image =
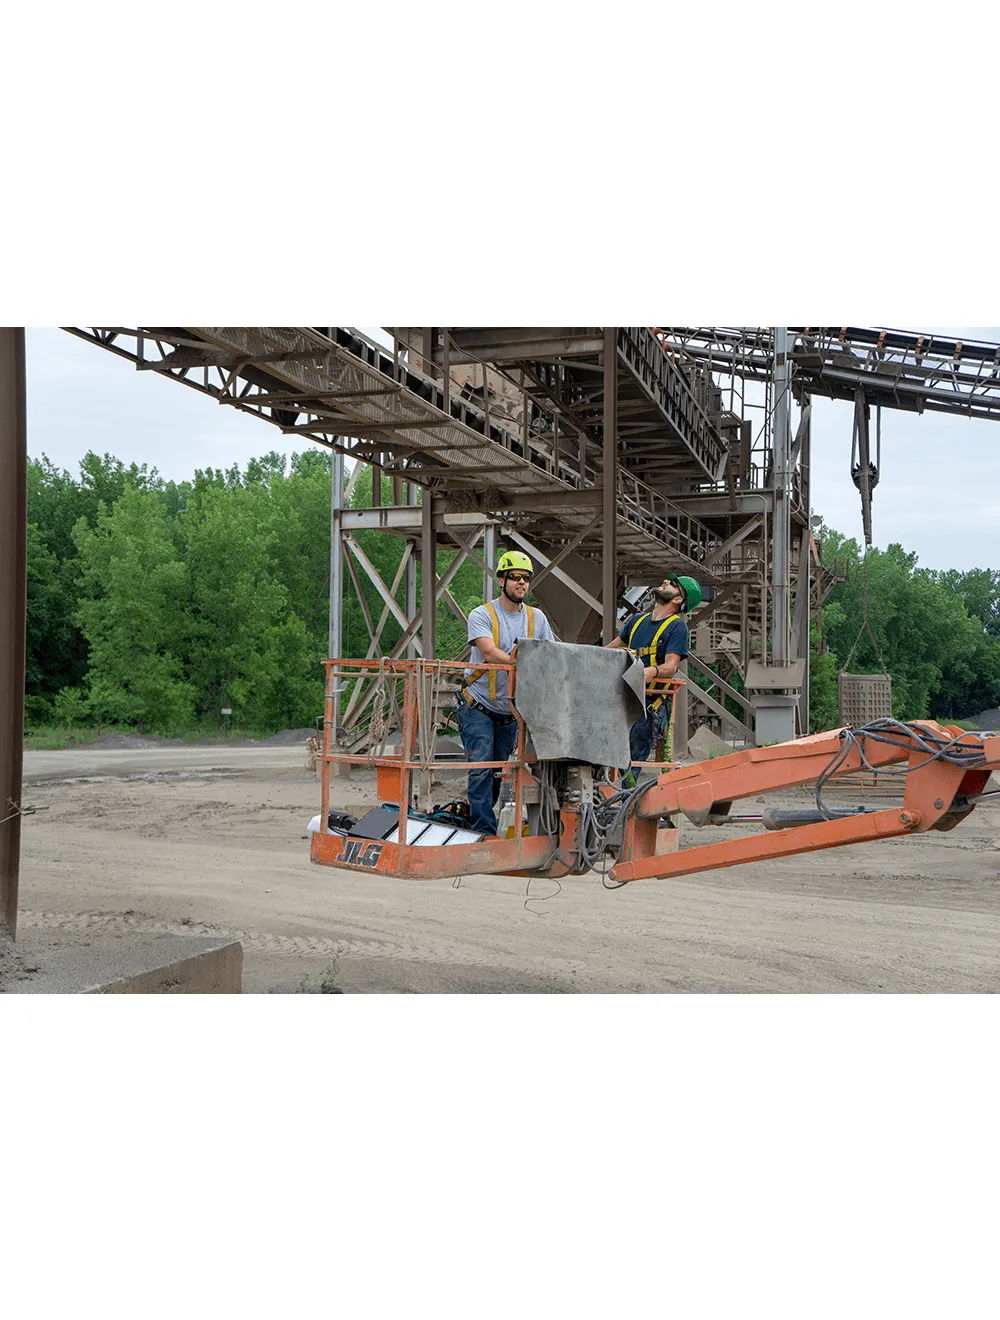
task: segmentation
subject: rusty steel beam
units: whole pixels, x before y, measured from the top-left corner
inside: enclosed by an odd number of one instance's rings
[[[584,530],[598,509],[608,528],[604,561],[609,611],[622,576],[653,579],[666,557],[677,567],[706,576],[702,558],[722,538],[640,479],[635,470],[652,457],[660,461],[676,430],[689,453],[675,460],[688,470],[692,454],[703,469],[713,446],[687,382],[681,379],[647,328],[616,329],[617,388],[614,392],[614,455],[607,489],[601,489],[602,409],[607,361],[605,331],[596,327],[424,328],[401,332],[416,341],[413,360],[405,366],[400,362],[400,331],[394,331],[391,355],[350,327],[138,328],[122,332],[76,327],[71,332],[149,370],[154,354],[162,359],[160,373],[231,407],[357,460],[381,463],[393,480],[444,488],[434,499],[432,523],[437,532],[439,511],[472,509],[514,520],[529,535],[557,523],[562,542],[584,535],[577,543],[591,559],[599,553]],[[446,370],[464,353],[484,351],[486,340],[491,348],[515,347],[522,368],[505,377],[522,394],[523,416],[515,421],[495,412],[487,395],[482,404],[459,395]],[[662,413],[667,436],[651,447],[622,433],[636,431],[621,410]],[[391,512],[387,529],[419,540],[422,518]],[[522,355],[543,346],[556,356],[573,353],[554,369]],[[407,618],[414,617],[415,560],[408,561]],[[553,423],[536,436],[529,423],[533,410]],[[726,503],[730,515],[743,511],[731,495]],[[529,386],[523,370],[530,365],[538,389]],[[340,516],[345,530],[350,526],[347,510]],[[664,489],[672,479],[653,478]],[[403,515],[405,527],[391,522]]]
[[[424,490],[422,495],[421,514],[421,620],[420,624],[423,653],[428,659],[436,656],[436,608],[438,596],[436,566],[437,543],[433,525],[433,496],[429,490]]]
[[[27,524],[25,363],[24,328],[0,328],[0,823],[0,922],[12,937],[16,935],[20,852],[20,808],[22,787],[26,614],[26,546]]]
[[[239,370],[247,366],[282,363],[307,362],[328,357],[328,350],[322,346],[299,350],[276,352],[260,352],[243,355],[233,354],[206,343],[205,349],[181,348],[160,359],[142,360],[136,363],[138,370],[166,372],[204,367],[215,367]]]
[[[403,387],[397,385],[364,390],[352,390],[309,393],[304,391],[295,393],[249,393],[238,395],[221,394],[218,399],[218,403],[231,405],[251,403],[258,406],[284,405],[290,403],[308,404],[314,402],[319,403],[344,399],[399,393]]]
[[[497,362],[530,360],[537,357],[586,355],[599,353],[603,347],[603,340],[599,331],[577,334],[560,329],[546,331],[535,329],[520,330],[500,329],[491,332],[480,329],[466,330],[452,328],[450,333],[454,346],[451,352],[451,364],[479,362]]]

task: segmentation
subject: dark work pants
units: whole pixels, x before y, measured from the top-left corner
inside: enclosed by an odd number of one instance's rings
[[[461,698],[457,706],[458,723],[466,758],[471,761],[507,760],[516,746],[518,726],[516,720],[505,723],[497,723],[483,712],[467,705]],[[470,829],[485,834],[495,835],[498,828],[493,808],[499,792],[499,779],[495,780],[493,768],[469,771],[468,782],[468,797],[471,817]]]

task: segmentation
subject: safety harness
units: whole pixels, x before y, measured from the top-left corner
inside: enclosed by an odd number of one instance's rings
[[[496,712],[490,711],[472,697],[469,688],[478,679],[488,672],[488,682],[489,700],[496,701],[497,670],[482,667],[463,677],[462,683],[462,694],[467,704],[496,718]],[[490,617],[493,643],[499,648],[500,644],[500,627],[499,618],[492,602],[486,602],[485,607]],[[527,616],[527,638],[534,638],[534,609],[529,605],[525,605]]]
[[[634,650],[636,655],[645,660],[646,664],[654,666],[658,663],[655,657],[660,640],[671,623],[680,619],[680,615],[676,613],[663,620],[655,631],[650,645],[646,647],[633,648],[632,643],[638,629],[647,619],[651,619],[651,611],[637,617],[631,628],[627,645],[630,650]],[[666,692],[662,692],[655,700],[647,701],[648,708],[654,710],[662,704],[666,696]],[[647,694],[656,691],[650,683],[647,688]]]

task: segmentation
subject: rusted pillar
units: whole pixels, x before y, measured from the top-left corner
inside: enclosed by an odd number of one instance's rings
[[[604,408],[603,417],[603,459],[602,596],[603,637],[605,645],[612,640],[616,631],[617,574],[616,555],[617,425],[617,328],[605,328],[603,355]]]
[[[492,574],[497,562],[497,524],[492,522],[487,524],[484,529],[483,546],[483,557],[489,571],[484,571],[483,598],[487,602],[493,599],[496,593],[494,579]]]
[[[791,632],[790,615],[791,501],[792,489],[790,457],[790,389],[791,371],[788,353],[788,328],[776,327],[773,375],[774,391],[772,435],[774,509],[773,520],[772,585],[773,611],[770,664],[783,667],[789,661]]]
[[[405,613],[408,622],[413,620],[417,613],[417,541],[412,539],[409,543],[411,551],[405,570]],[[403,482],[404,501],[407,506],[416,506],[418,497],[417,485],[410,482]],[[410,661],[418,658],[414,634],[407,646],[406,656]]]
[[[421,632],[423,659],[430,660],[436,659],[436,606],[437,602],[436,551],[436,537],[433,524],[433,499],[430,489],[424,488],[422,497],[421,518]]]
[[[330,581],[328,647],[328,658],[343,659],[343,568],[344,548],[342,515],[344,500],[344,456],[342,452],[332,451],[331,489],[330,550]],[[336,745],[340,738],[340,694],[334,700],[331,734],[331,744]]]
[[[0,328],[0,822],[0,921],[13,937],[16,933],[20,847],[20,816],[18,812],[22,789],[24,688],[25,678],[26,540],[27,512],[26,465],[25,344],[23,328]]]

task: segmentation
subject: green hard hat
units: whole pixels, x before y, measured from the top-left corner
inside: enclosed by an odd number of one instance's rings
[[[703,598],[702,588],[696,580],[688,576],[679,576],[671,574],[667,576],[667,580],[677,586],[683,591],[685,599],[681,609],[686,612],[696,609],[701,603]]]

